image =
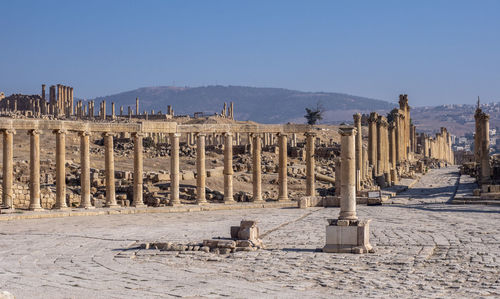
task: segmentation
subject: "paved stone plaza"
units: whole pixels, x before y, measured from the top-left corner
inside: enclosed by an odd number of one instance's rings
[[[432,170],[410,189],[382,206],[358,206],[358,216],[363,219],[371,218],[371,243],[376,249],[376,253],[363,255],[343,254],[326,254],[315,250],[324,246],[326,218],[338,217],[339,208],[233,210],[184,213],[118,215],[6,221],[0,224],[0,289],[8,291],[18,298],[45,297],[49,298],[134,297],[142,298],[172,296],[202,297],[329,297],[333,295],[355,297],[489,297],[500,296],[500,207],[475,205],[461,206],[444,204],[453,196],[458,176],[457,167]],[[136,249],[137,244],[150,241],[200,242],[204,239],[220,236],[229,237],[229,226],[238,224],[243,219],[258,219],[266,249],[255,252],[239,252],[228,255],[218,255],[199,252],[174,252]]]

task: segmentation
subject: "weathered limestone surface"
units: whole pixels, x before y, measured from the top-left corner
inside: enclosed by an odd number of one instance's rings
[[[324,220],[339,212],[339,208],[233,210],[171,214],[112,215],[104,217],[77,217],[0,222],[0,229],[3,233],[0,250],[0,289],[8,291],[18,298],[29,298],[38,293],[50,298],[135,297],[196,296],[238,297],[244,292],[246,297],[304,297],[329,298],[333,296],[354,297],[454,297],[467,298],[500,296],[498,281],[500,232],[491,222],[499,207],[489,206],[475,206],[472,213],[470,206],[445,205],[453,193],[457,177],[456,168],[444,168],[430,171],[412,188],[395,199],[402,203],[380,206],[358,206],[358,216],[372,218],[370,239],[377,250],[375,254],[334,256],[314,251],[324,245]],[[258,220],[267,249],[254,252],[239,252],[226,256],[184,252],[147,251],[136,248],[137,244],[153,240],[180,242],[194,241],[214,236],[228,236],[228,227],[239,224],[244,217]]]

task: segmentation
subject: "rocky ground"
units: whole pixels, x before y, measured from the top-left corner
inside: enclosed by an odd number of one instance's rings
[[[0,224],[0,289],[9,291],[19,298],[45,297],[50,298],[80,298],[99,297],[116,298],[135,297],[148,298],[169,296],[244,297],[328,297],[336,296],[360,297],[500,297],[500,217],[500,206],[459,206],[446,204],[454,194],[459,171],[455,167],[432,170],[410,189],[383,206],[358,206],[358,213],[361,219],[371,218],[371,242],[377,250],[374,254],[362,255],[321,253],[316,250],[324,245],[326,219],[338,216],[338,208],[236,210],[167,214],[144,214],[9,221]],[[194,242],[218,236],[228,237],[230,225],[238,225],[242,219],[254,219],[258,221],[266,249],[253,252],[240,252],[224,255],[201,252],[177,252],[139,249],[138,244],[155,241]]]

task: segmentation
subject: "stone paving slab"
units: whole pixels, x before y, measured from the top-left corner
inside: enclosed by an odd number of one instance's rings
[[[97,216],[4,221],[0,223],[0,289],[11,292],[18,298],[153,298],[176,297],[287,298],[291,297],[328,298],[344,296],[349,298],[426,297],[448,298],[500,297],[500,206],[459,206],[446,204],[454,194],[458,177],[457,167],[433,170],[411,188],[392,200],[392,204],[380,206],[358,206],[358,216],[362,219],[371,218],[371,242],[377,250],[375,254],[360,255],[346,254],[326,254],[315,250],[324,246],[326,219],[338,216],[339,208],[278,208]],[[259,223],[267,249],[254,252],[242,252],[226,255],[185,252],[168,252],[138,249],[137,244],[150,241],[190,242],[218,236],[228,237],[230,225],[237,225],[241,219],[256,219]]]

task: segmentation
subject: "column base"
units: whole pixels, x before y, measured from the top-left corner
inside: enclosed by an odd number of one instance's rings
[[[289,201],[289,198],[287,197],[280,197],[279,196],[278,201]]]
[[[71,208],[66,206],[64,207],[55,207],[52,209],[61,210],[59,211],[64,211],[71,210]]]
[[[369,222],[372,220],[345,220],[329,219],[329,224],[326,228],[326,244],[323,248],[323,252],[330,253],[355,253],[359,254],[364,253],[372,253],[375,251],[369,242]]]
[[[145,208],[148,206],[142,203],[139,204],[132,204],[131,207],[138,208]]]
[[[178,201],[172,201],[174,202],[170,201],[168,205],[168,206],[175,207],[182,206],[182,202],[181,204],[180,200],[176,200]]]
[[[103,207],[110,208],[120,208],[121,206],[117,204],[109,204],[111,205],[106,205]]]
[[[77,208],[84,209],[95,209],[95,207],[93,206],[80,206]]]
[[[208,201],[204,200],[197,200],[196,203],[198,205],[208,205],[209,203]]]
[[[32,211],[38,212],[46,210],[41,207],[29,207],[29,210]]]
[[[224,204],[234,204],[237,202],[232,198],[224,198]]]

